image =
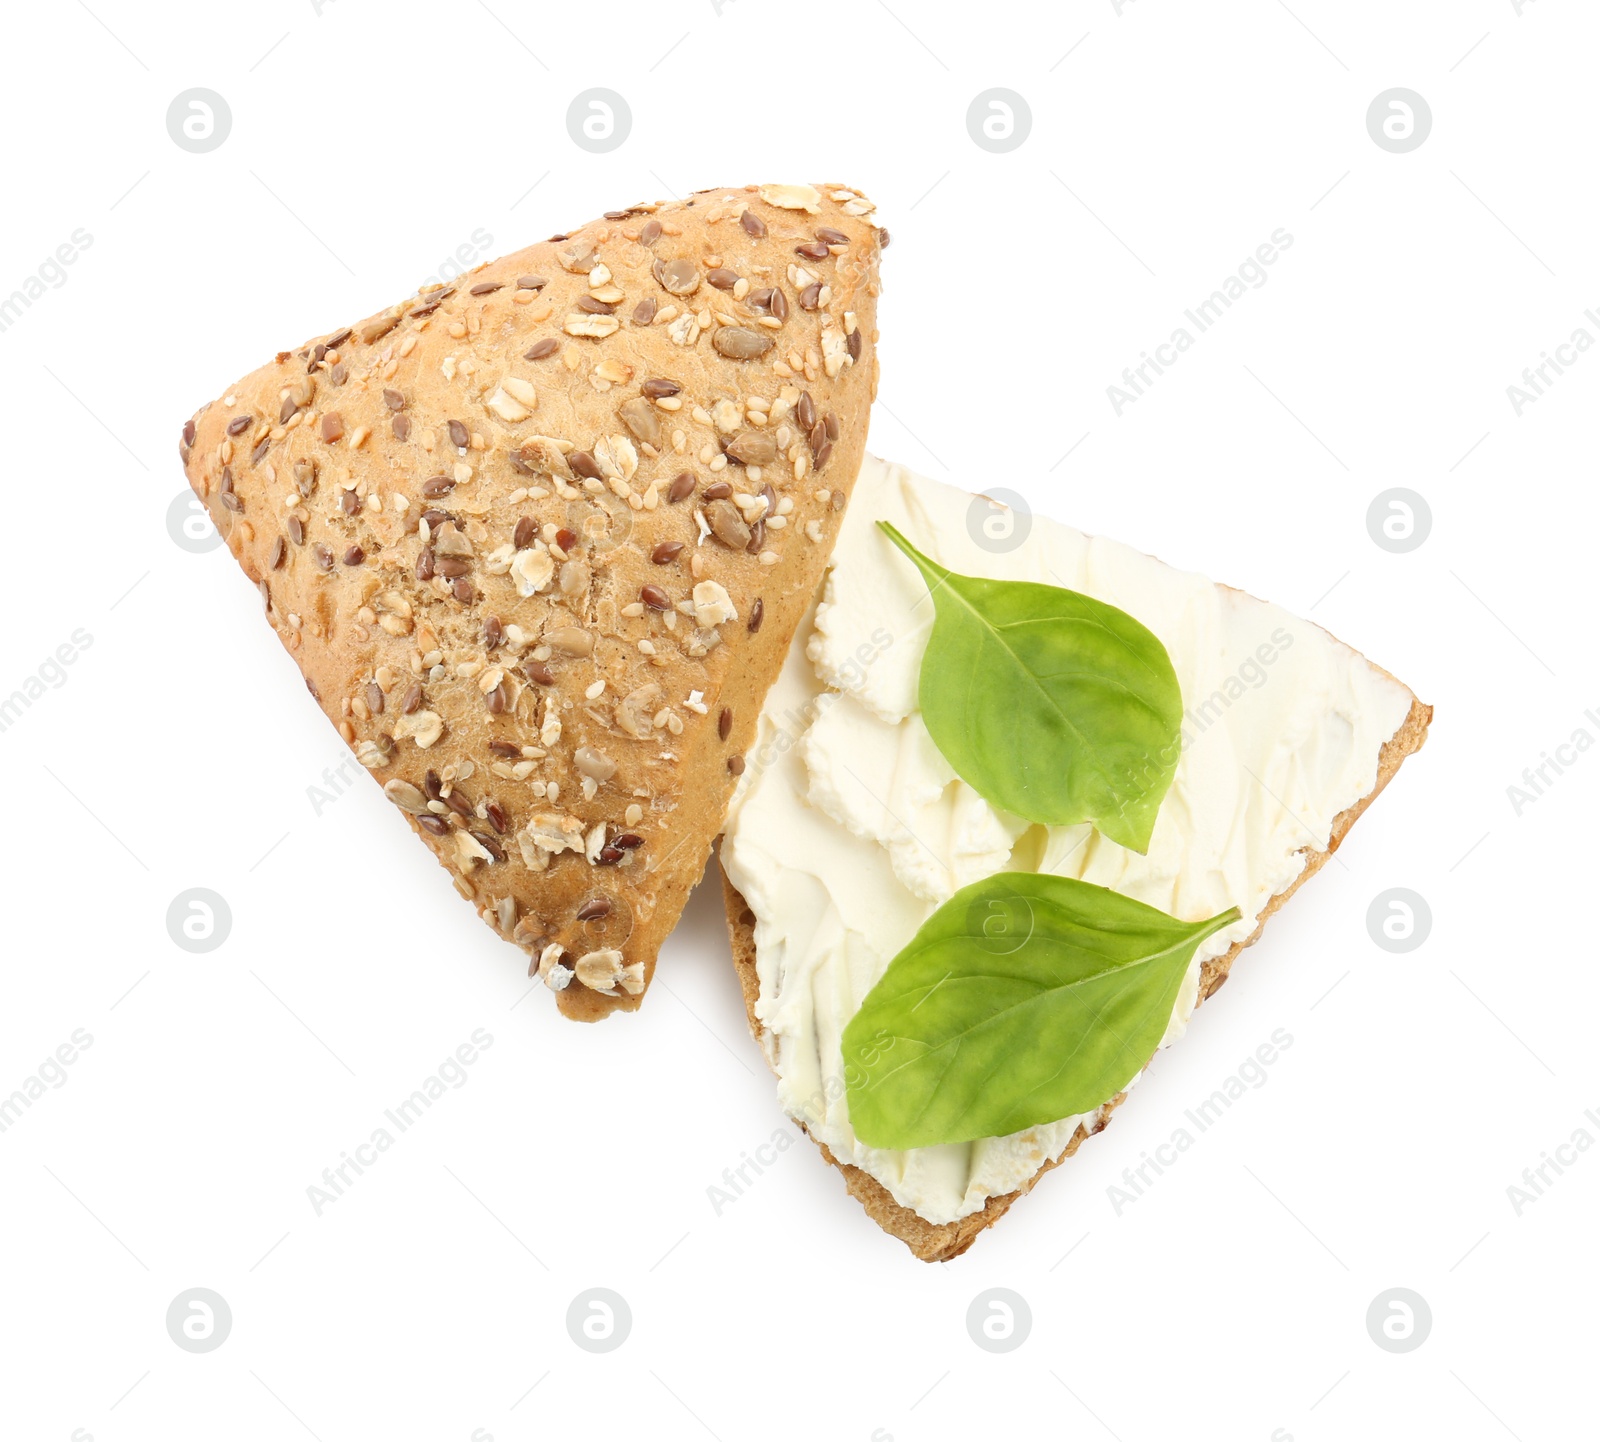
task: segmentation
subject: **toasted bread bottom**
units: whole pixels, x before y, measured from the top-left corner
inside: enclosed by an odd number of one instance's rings
[[[1045,1163],[1023,1186],[1003,1195],[991,1196],[981,1210],[947,1224],[935,1224],[897,1203],[879,1181],[852,1164],[840,1162],[822,1142],[816,1142],[825,1160],[842,1171],[847,1189],[882,1229],[903,1241],[916,1257],[925,1261],[947,1261],[964,1253],[982,1231],[995,1224],[1042,1176],[1073,1154],[1091,1132],[1080,1124],[1060,1157]],[[1403,761],[1423,746],[1433,709],[1414,698],[1408,716],[1380,752],[1377,779],[1371,791],[1335,818],[1327,850],[1303,848],[1306,864],[1297,878],[1268,902],[1252,935],[1219,956],[1203,963],[1197,1005],[1213,995],[1223,984],[1237,955],[1259,938],[1266,922],[1335,852],[1357,819],[1393,778]],[[724,871],[723,888],[733,959],[742,989],[751,1033],[759,1041],[763,1030],[754,1013],[759,992],[753,914]],[[1126,1098],[1124,1091],[1103,1104],[1096,1116],[1096,1133],[1105,1127],[1113,1110]]]

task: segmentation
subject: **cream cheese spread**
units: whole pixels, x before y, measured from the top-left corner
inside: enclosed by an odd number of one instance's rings
[[[1308,621],[1123,546],[1036,516],[1016,547],[998,551],[972,519],[972,496],[868,455],[846,514],[820,601],[805,620],[766,704],[725,831],[721,860],[754,914],[760,994],[755,1008],[782,1105],[835,1154],[875,1177],[897,1201],[935,1224],[956,1220],[1020,1185],[1063,1152],[1084,1116],[998,1138],[901,1151],[868,1148],[853,1136],[845,1093],[841,1032],[889,963],[936,907],[962,886],[1006,868],[1052,872],[1109,887],[1189,922],[1238,906],[1243,919],[1200,945],[1161,1045],[1180,1037],[1195,1004],[1201,963],[1251,934],[1264,907],[1302,872],[1304,847],[1325,848],[1336,816],[1375,786],[1380,749],[1402,724],[1413,698],[1406,688]],[[1125,849],[1086,826],[1038,827],[994,808],[955,775],[931,739],[917,707],[919,669],[934,615],[924,580],[874,523],[890,520],[927,556],[960,573],[1065,586],[1121,608],[1156,633],[1172,658],[1185,704],[1183,751],[1145,856]]]

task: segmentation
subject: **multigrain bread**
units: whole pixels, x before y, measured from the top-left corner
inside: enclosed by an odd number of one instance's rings
[[[1103,1129],[1127,1095],[1122,1091],[1102,1105],[1095,1117],[1093,1131],[1080,1124],[1060,1156],[1042,1165],[1024,1185],[1006,1194],[990,1197],[981,1209],[950,1223],[935,1224],[896,1202],[881,1183],[861,1169],[839,1161],[825,1144],[816,1142],[826,1162],[840,1169],[847,1188],[881,1229],[903,1241],[917,1258],[926,1261],[946,1261],[965,1253],[979,1234],[994,1224],[1049,1171],[1074,1154],[1087,1137]],[[1335,852],[1355,822],[1398,771],[1403,761],[1424,744],[1433,709],[1414,698],[1407,716],[1380,752],[1376,781],[1369,793],[1336,816],[1327,849],[1303,848],[1304,868],[1290,885],[1272,897],[1261,914],[1256,928],[1245,940],[1202,964],[1197,1004],[1212,996],[1226,981],[1235,958],[1261,936],[1266,922]],[[764,1032],[755,1012],[759,993],[753,914],[724,871],[723,890],[733,958],[743,994],[751,1033],[760,1043]]]
[[[246,574],[317,703],[486,922],[525,951],[567,1015],[588,1020],[636,1007],[720,825],[766,694],[822,573],[860,463],[876,376],[878,256],[887,239],[859,191],[833,184],[735,187],[612,213],[310,342],[244,377],[184,425],[180,451],[187,477]]]

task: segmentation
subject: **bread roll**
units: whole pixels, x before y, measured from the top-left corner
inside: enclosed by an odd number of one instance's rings
[[[958,1220],[942,1224],[930,1222],[910,1208],[898,1204],[879,1181],[855,1165],[839,1160],[825,1144],[816,1141],[825,1161],[841,1170],[847,1189],[882,1230],[902,1241],[920,1261],[948,1261],[965,1252],[982,1232],[993,1225],[1046,1174],[1075,1154],[1086,1138],[1103,1130],[1127,1094],[1121,1091],[1098,1108],[1092,1129],[1081,1123],[1060,1155],[1044,1162],[1018,1190],[989,1197],[982,1208]],[[1223,985],[1238,954],[1258,940],[1267,921],[1336,851],[1353,824],[1396,774],[1404,760],[1424,744],[1433,708],[1415,700],[1399,731],[1381,748],[1375,785],[1369,793],[1336,817],[1327,849],[1304,847],[1305,867],[1292,883],[1268,902],[1254,931],[1243,941],[1203,963],[1197,1005],[1210,997]],[[755,1012],[760,993],[753,912],[724,872],[722,888],[734,962],[741,986],[751,1033],[760,1042],[764,1029]],[[810,1136],[803,1122],[795,1121],[800,1130]]]
[[[200,409],[184,427],[180,451],[188,479],[251,582],[317,704],[485,921],[526,953],[568,1016],[589,1020],[639,1006],[661,943],[701,874],[770,685],[821,576],[860,463],[877,373],[875,316],[882,232],[860,192],[835,184],[738,187],[620,211],[494,262],[276,357]]]

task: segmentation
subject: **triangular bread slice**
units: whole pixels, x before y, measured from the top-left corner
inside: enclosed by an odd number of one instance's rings
[[[1031,570],[1014,568],[982,545],[976,557],[966,543],[986,512],[968,510],[964,528],[949,489],[868,457],[834,564],[855,572],[854,582],[843,589],[831,573],[814,618],[807,618],[782,679],[770,695],[721,849],[723,888],[733,957],[753,1033],[780,1077],[780,1093],[813,1097],[814,1114],[791,1117],[841,1171],[849,1191],[884,1230],[904,1242],[923,1261],[949,1260],[966,1250],[1048,1171],[1073,1155],[1084,1140],[1105,1126],[1128,1092],[1119,1093],[1070,1129],[1061,1123],[1020,1135],[1032,1150],[1013,1185],[968,1194],[962,1216],[930,1218],[901,1203],[886,1184],[902,1181],[893,1160],[915,1154],[868,1154],[856,1158],[881,1171],[882,1178],[839,1154],[841,1106],[835,1091],[810,1087],[830,1071],[826,1061],[804,1089],[783,1091],[783,1067],[795,1065],[792,1047],[809,1063],[836,1035],[811,1014],[830,1005],[839,1008],[827,1027],[847,1017],[890,957],[865,960],[862,938],[851,934],[847,978],[813,969],[819,952],[812,936],[846,922],[833,916],[818,917],[829,906],[844,906],[819,877],[806,880],[803,907],[785,913],[777,899],[785,888],[768,886],[769,877],[787,868],[793,873],[816,857],[816,836],[833,837],[835,859],[817,868],[846,867],[853,877],[866,873],[864,846],[899,831],[910,834],[907,815],[923,825],[917,813],[885,804],[882,831],[863,837],[858,813],[848,827],[829,814],[844,804],[826,774],[819,786],[807,739],[818,726],[857,742],[840,768],[860,785],[858,800],[894,794],[892,771],[918,764],[919,742],[902,733],[887,753],[876,738],[886,710],[892,719],[894,686],[878,686],[869,678],[877,657],[897,650],[895,665],[904,666],[909,658],[900,648],[909,641],[912,676],[927,626],[901,627],[910,612],[895,609],[887,616],[862,613],[863,598],[873,589],[860,584],[859,568],[896,565],[899,555],[886,546],[874,554],[873,523],[882,516],[910,532],[912,541],[954,570],[1027,579],[1050,579]],[[1349,667],[1351,687],[1381,695],[1384,719],[1365,731],[1371,754],[1344,757],[1340,775],[1350,794],[1331,804],[1325,817],[1309,814],[1302,796],[1292,797],[1299,811],[1271,791],[1270,783],[1252,770],[1245,786],[1261,790],[1241,799],[1241,810],[1260,804],[1263,811],[1290,817],[1303,844],[1284,843],[1281,823],[1277,830],[1280,857],[1273,877],[1252,896],[1234,897],[1246,918],[1238,927],[1219,935],[1214,955],[1203,947],[1191,972],[1191,988],[1163,1045],[1180,1035],[1189,1010],[1224,984],[1235,958],[1260,935],[1266,920],[1331,857],[1355,821],[1385,787],[1407,757],[1422,747],[1432,715],[1399,681],[1307,622],[1294,622],[1285,613],[1224,586],[1213,587],[1125,548],[1072,533],[1035,517],[1032,524],[1073,538],[1095,554],[1083,574],[1063,577],[1053,565],[1054,582],[1102,593],[1101,598],[1123,605],[1130,594],[1131,578],[1148,572],[1157,584],[1171,583],[1172,596],[1198,584],[1213,590],[1222,613],[1261,621],[1263,643],[1275,626],[1292,621],[1294,642],[1310,648],[1327,647],[1330,675]],[[1260,758],[1243,753],[1271,725],[1242,727],[1238,736],[1228,733],[1226,719],[1240,699],[1219,701],[1213,692],[1186,693],[1186,749],[1177,782],[1164,805],[1177,808],[1183,818],[1163,819],[1152,842],[1152,858],[1160,851],[1163,825],[1179,824],[1179,832],[1168,836],[1179,848],[1186,842],[1181,826],[1203,827],[1222,803],[1204,793],[1222,769],[1216,764],[1226,744],[1230,767],[1236,762],[1248,771]],[[1235,676],[1241,668],[1255,690],[1249,652],[1199,661],[1184,654],[1185,645],[1211,654],[1216,634],[1192,616],[1176,621],[1147,613],[1139,618],[1163,635],[1181,677],[1208,673]],[[1102,838],[1082,836],[1056,869],[1106,883],[1105,868],[1127,866],[1129,880],[1116,889],[1141,892],[1141,859]],[[1303,727],[1285,744],[1302,748],[1310,766],[1335,764],[1323,750],[1331,736],[1336,746],[1344,728],[1335,724],[1325,736],[1305,735]],[[950,548],[943,554],[926,528],[930,517],[955,515],[960,537],[944,537]],[[964,827],[969,844],[974,836],[972,801],[962,782],[950,780],[951,793],[963,792],[952,812]],[[839,669],[841,655],[849,661],[852,627],[868,634],[883,625],[877,643],[854,655],[856,669]],[[741,890],[769,890],[770,915],[761,918]],[[765,923],[776,947],[765,969],[758,951],[758,928]],[[892,872],[913,875],[929,857],[912,854]],[[901,916],[902,945],[919,923],[916,908]],[[944,856],[942,836],[932,830],[922,852]],[[1213,736],[1210,762],[1204,732],[1223,720],[1224,732]],[[1262,685],[1293,686],[1294,675],[1271,676]],[[1213,842],[1196,838],[1189,843],[1201,853]],[[931,912],[938,890],[919,903]],[[763,790],[771,786],[783,802],[776,805]],[[898,932],[878,951],[893,950]],[[1361,746],[1362,729],[1355,728],[1354,746]],[[853,611],[848,622],[840,622],[846,607]],[[1216,856],[1203,855],[1199,864],[1211,864]],[[785,916],[795,920],[792,931],[785,929]],[[1308,712],[1295,713],[1294,722],[1303,722]],[[842,1141],[856,1145],[846,1129]]]
[[[719,828],[762,702],[823,571],[860,463],[877,373],[875,320],[882,232],[859,191],[834,184],[735,187],[620,211],[478,268],[276,358],[236,383],[183,427],[184,468],[321,708],[487,923],[527,952],[567,1015],[588,1020],[636,1007]]]

